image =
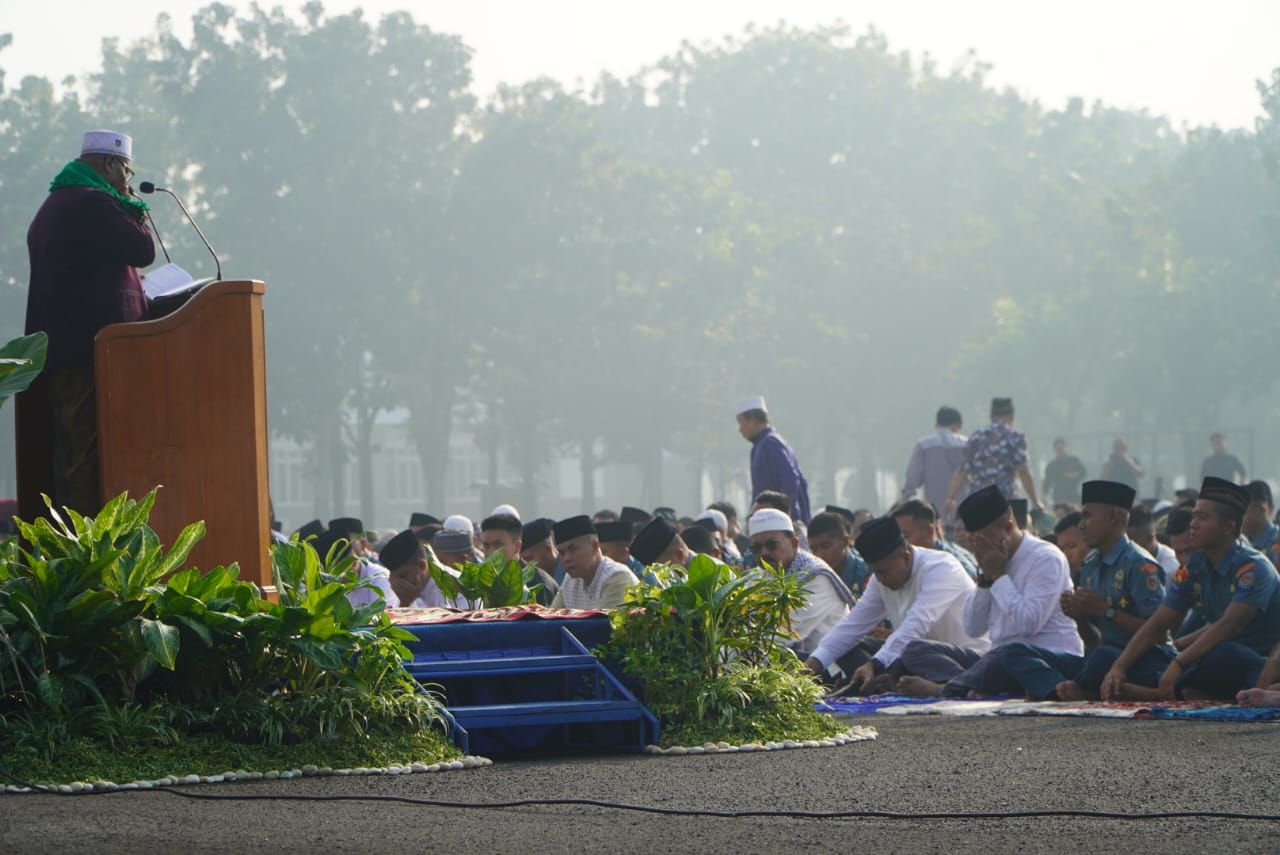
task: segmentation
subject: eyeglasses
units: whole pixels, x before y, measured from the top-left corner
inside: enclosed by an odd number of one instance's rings
[[[757,552],[771,552],[777,550],[782,546],[783,542],[780,538],[770,538],[766,540],[752,545],[752,549]]]

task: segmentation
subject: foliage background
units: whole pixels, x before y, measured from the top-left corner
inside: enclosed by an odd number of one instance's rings
[[[1260,440],[1280,426],[1273,372],[1280,345],[1266,320],[1280,298],[1280,69],[1257,88],[1266,113],[1253,131],[1176,130],[1146,113],[1075,101],[1056,111],[989,85],[979,58],[948,71],[890,49],[882,34],[829,29],[753,28],[710,47],[685,46],[629,80],[604,76],[580,92],[543,80],[502,88],[482,103],[471,90],[468,46],[399,12],[376,19],[309,6],[300,14],[209,5],[195,15],[192,38],[181,41],[163,16],[143,39],[105,41],[98,72],[68,88],[40,78],[0,79],[0,340],[20,334],[28,266],[22,236],[50,178],[88,126],[118,126],[140,139],[139,167],[184,195],[223,254],[227,273],[267,279],[270,420],[273,430],[316,444],[315,470],[331,512],[354,508],[372,518],[379,489],[369,465],[373,417],[392,408],[406,409],[432,508],[440,509],[449,434],[464,428],[512,462],[517,506],[538,506],[537,468],[553,449],[584,457],[584,506],[614,501],[683,504],[691,484],[663,484],[663,453],[688,459],[690,473],[741,471],[745,450],[725,410],[747,391],[765,392],[810,472],[816,501],[835,497],[837,467],[856,466],[853,499],[873,503],[876,469],[898,470],[940,403],[957,404],[976,427],[992,394],[1013,394],[1031,435],[1184,432],[1182,470],[1194,473],[1208,432],[1220,426],[1253,428],[1257,469],[1275,472],[1278,453]],[[595,497],[590,471],[603,460],[638,464],[644,496]],[[199,276],[200,252],[170,209],[156,212],[162,233]],[[358,496],[345,495],[335,462],[361,460]]]

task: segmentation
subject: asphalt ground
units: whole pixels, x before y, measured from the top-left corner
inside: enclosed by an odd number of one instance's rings
[[[585,798],[677,808],[825,811],[968,812],[1080,809],[1122,813],[1195,810],[1280,814],[1280,725],[1060,718],[961,718],[877,716],[849,719],[878,728],[879,741],[834,748],[733,755],[666,757],[611,755],[501,760],[489,768],[443,774],[250,782],[188,788],[213,795],[386,795],[473,802],[541,798]],[[1280,852],[1280,822],[1209,819],[1144,820],[1043,818],[1007,820],[949,819],[929,820],[670,817],[578,806],[475,810],[364,802],[196,801],[161,793],[133,792],[84,797],[0,795],[0,852],[326,852],[416,851],[544,853],[565,852],[783,852],[809,850],[908,852]]]

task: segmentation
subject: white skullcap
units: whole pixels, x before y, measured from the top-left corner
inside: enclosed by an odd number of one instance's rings
[[[470,519],[463,515],[451,515],[444,520],[442,527],[445,530],[457,532],[464,532],[470,536],[474,536],[474,527]]]
[[[755,512],[748,521],[749,536],[767,532],[783,532],[794,534],[794,526],[790,517],[781,511],[771,508],[764,508]]]
[[[1152,513],[1154,514],[1173,507],[1173,503],[1168,500],[1159,500],[1153,508]]]
[[[741,415],[744,413],[755,410],[763,411],[767,413],[767,409],[764,397],[759,395],[746,397],[737,402],[735,415]]]
[[[519,512],[513,505],[507,504],[500,504],[491,511],[490,516],[494,516],[505,515],[513,517],[519,521],[521,518]]]
[[[698,521],[705,520],[709,520],[713,522],[717,530],[722,534],[726,534],[728,526],[727,518],[724,513],[716,509],[707,509],[700,514],[696,519]]]
[[[128,135],[108,130],[90,130],[85,133],[82,148],[81,155],[90,154],[112,155],[132,160],[132,138]]]

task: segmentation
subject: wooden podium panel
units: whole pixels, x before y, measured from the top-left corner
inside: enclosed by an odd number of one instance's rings
[[[96,335],[95,348],[100,464],[103,501],[126,490],[136,499],[161,484],[150,524],[164,543],[171,543],[187,524],[204,519],[207,532],[187,563],[205,569],[238,561],[242,578],[270,587],[268,469],[264,329],[261,280],[212,281],[172,314],[156,320],[107,326]]]

